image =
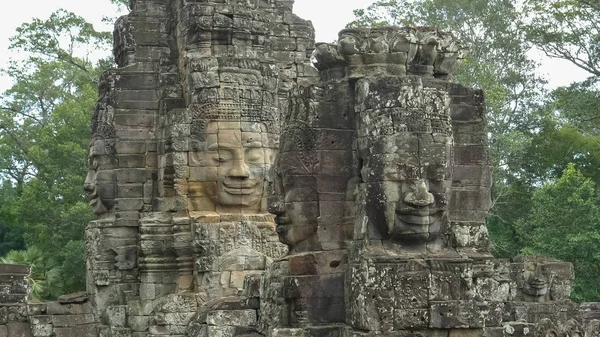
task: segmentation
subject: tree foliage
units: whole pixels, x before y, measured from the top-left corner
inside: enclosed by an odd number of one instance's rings
[[[523,12],[527,17],[528,24],[524,27],[529,40],[550,57],[565,59],[595,76],[600,76],[600,48],[597,44],[600,40],[600,3],[593,0],[526,0],[524,4]]]
[[[574,164],[569,164],[560,178],[553,183],[547,184],[533,192],[531,212],[524,218],[517,221],[516,226],[518,235],[525,243],[521,253],[532,255],[546,255],[553,258],[573,262],[575,269],[576,277],[573,289],[573,298],[578,301],[600,298],[600,289],[597,285],[597,279],[600,274],[600,221],[600,195],[595,183],[576,169]]]
[[[107,55],[110,45],[110,34],[97,31],[82,18],[64,10],[58,10],[45,20],[37,19],[20,26],[11,40],[10,48],[26,56],[23,60],[12,61],[4,73],[13,79],[13,85],[0,96],[0,198],[10,198],[11,202],[0,205],[0,235],[10,240],[1,246],[3,255],[10,249],[23,249],[23,240],[29,248],[25,253],[10,252],[6,259],[13,260],[18,259],[44,265],[58,265],[51,272],[60,276],[61,283],[34,283],[33,291],[39,293],[39,299],[51,299],[61,292],[83,290],[85,277],[83,243],[85,225],[94,217],[82,187],[86,176],[91,113],[97,98],[99,76],[109,63],[98,58],[97,54]]]

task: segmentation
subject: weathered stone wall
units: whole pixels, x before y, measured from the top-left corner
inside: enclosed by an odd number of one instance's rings
[[[89,176],[86,182],[98,219],[87,226],[88,287],[103,334],[181,334],[204,302],[225,296],[237,296],[275,259],[288,251],[278,240],[273,216],[267,213],[266,191],[270,186],[270,169],[279,147],[281,124],[291,94],[299,84],[317,81],[316,72],[310,65],[314,34],[310,23],[292,15],[290,1],[139,1],[130,2],[131,12],[116,23],[114,53],[118,68],[105,74],[101,82],[101,96],[93,118]],[[125,312],[125,323],[112,321],[110,312]],[[224,158],[223,151],[241,158]],[[248,169],[247,173],[239,173],[239,167]]]
[[[77,293],[70,295],[60,297],[56,302],[38,303],[29,303],[27,316],[31,327],[32,336],[37,337],[70,337],[97,336],[98,332],[97,323],[94,315],[92,306],[88,299],[87,293]]]
[[[0,337],[31,337],[31,330],[27,318],[27,299],[30,288],[29,283],[29,278],[30,270],[29,266],[22,265],[0,264]]]
[[[37,302],[26,302],[30,288],[29,280],[31,267],[23,265],[0,264],[0,337],[79,337],[98,336],[97,323],[92,306],[88,299],[88,295],[84,293],[79,293],[60,297],[56,302],[41,303]]]

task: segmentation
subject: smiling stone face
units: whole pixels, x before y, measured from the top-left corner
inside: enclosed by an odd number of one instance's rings
[[[448,224],[448,204],[452,179],[452,153],[453,143],[448,94],[435,89],[423,88],[421,82],[415,79],[396,80],[394,90],[379,91],[380,83],[361,83],[364,97],[368,97],[363,105],[364,111],[359,113],[359,136],[358,149],[363,163],[362,176],[366,203],[365,214],[382,239],[388,239],[399,242],[406,246],[421,248],[437,244]]]
[[[114,208],[117,191],[117,187],[114,172],[117,165],[117,161],[115,156],[108,153],[106,145],[106,140],[94,140],[90,148],[89,161],[89,169],[84,184],[84,189],[87,193],[94,212],[98,216],[109,212]]]
[[[267,138],[262,131],[267,131],[263,123],[249,123],[231,122],[210,121],[207,125],[207,130],[215,133],[207,134],[204,150],[191,153],[192,162],[197,165],[190,174],[190,195],[193,210],[207,210],[204,206],[208,202],[207,197],[213,204],[217,212],[234,213],[259,212],[263,207],[263,202],[265,186],[265,179],[273,154],[273,150],[266,146]]]

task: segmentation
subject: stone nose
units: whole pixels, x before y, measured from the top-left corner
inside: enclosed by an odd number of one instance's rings
[[[233,178],[238,178],[245,179],[249,178],[249,169],[246,163],[242,160],[236,160],[232,162],[233,166],[229,172],[229,176]]]
[[[430,205],[434,203],[434,198],[432,194],[428,190],[426,180],[421,179],[414,181],[411,185],[411,191],[405,196],[404,201],[407,204],[417,207],[425,207]]]
[[[84,182],[84,191],[89,192],[93,192],[94,186],[94,176],[95,172],[91,170],[88,170],[88,173]]]

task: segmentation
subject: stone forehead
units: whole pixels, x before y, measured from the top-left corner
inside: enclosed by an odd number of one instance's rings
[[[108,155],[116,155],[116,150],[115,146],[116,144],[116,139],[93,139],[90,143],[90,147],[89,156],[92,157]]]

